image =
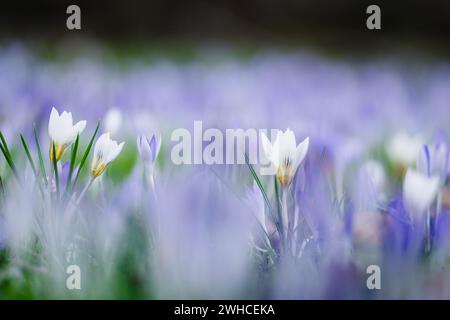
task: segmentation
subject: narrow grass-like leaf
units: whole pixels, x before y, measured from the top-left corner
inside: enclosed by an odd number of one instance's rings
[[[41,183],[39,174],[36,169],[36,167],[32,158],[27,144],[22,134],[20,134],[20,138],[27,157],[28,159],[33,172],[39,189],[42,196],[44,195]]]
[[[34,124],[34,131],[35,141],[38,153],[40,169],[40,173],[45,184],[46,187],[48,185],[47,180],[44,162],[42,153],[38,137],[36,127]]]
[[[100,125],[99,121],[97,124],[97,126],[94,132],[85,151],[79,166],[77,174],[74,181],[72,185],[72,189],[74,189],[77,182],[80,174],[85,163],[87,159],[93,144],[95,138],[99,129]]]
[[[0,145],[0,149],[2,152],[4,156],[14,175],[19,182],[20,180],[16,168],[12,159],[12,157],[9,151],[9,149],[3,135],[0,130],[0,141],[1,139]]]
[[[76,158],[79,142],[79,135],[77,135],[77,137],[73,145],[72,144],[71,154],[70,165],[68,177],[65,190],[65,195],[68,193],[71,186],[72,179],[74,167],[75,167]]]
[[[59,178],[57,165],[56,154],[56,148],[54,142],[52,145],[52,158],[54,174],[56,189],[57,195],[57,199],[61,198],[60,197],[59,184]]]
[[[282,211],[280,199],[279,193],[280,194],[276,176],[275,178],[274,176],[274,185],[276,201],[277,215],[276,214],[277,220],[276,225],[278,229],[278,230],[284,239],[284,233],[285,233],[284,229],[281,225],[281,218],[282,214],[281,209]]]
[[[274,177],[274,187],[276,200],[277,206],[277,215],[280,220],[281,214],[281,207],[280,198],[279,193],[280,195],[279,188],[276,177],[275,179]]]
[[[247,154],[245,154],[245,160],[248,167],[254,179],[263,195],[263,197],[266,203],[270,210],[272,210],[272,208],[268,197],[260,180],[255,171],[253,167],[249,162],[249,160]]]
[[[6,141],[2,132],[0,130],[0,139],[3,145],[6,152],[10,155],[10,152],[7,145]]]
[[[253,167],[249,162],[249,160],[247,154],[245,154],[245,160],[248,167],[254,180],[259,188],[262,194],[266,204],[268,206],[269,212],[277,229],[280,234],[283,232],[282,227],[279,220],[279,213],[278,216],[274,215],[272,206],[271,205],[269,199],[261,182]],[[278,198],[277,201],[278,203]]]
[[[1,200],[5,201],[4,200],[6,199],[5,194],[3,181],[1,175],[0,178],[0,194]]]
[[[27,144],[22,134],[20,132],[20,138],[24,149],[27,157],[28,159],[33,172],[36,178],[36,179],[40,179],[39,178],[34,162],[32,158]]]

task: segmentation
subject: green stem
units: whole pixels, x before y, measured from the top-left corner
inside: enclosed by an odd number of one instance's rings
[[[282,188],[282,212],[281,217],[282,225],[284,233],[284,238],[285,242],[287,242],[288,226],[289,221],[288,220],[288,212],[287,199],[288,189],[289,188],[286,187]]]

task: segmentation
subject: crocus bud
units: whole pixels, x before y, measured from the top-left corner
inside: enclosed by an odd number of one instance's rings
[[[144,163],[147,167],[151,168],[156,160],[160,150],[161,146],[161,137],[156,138],[154,134],[149,141],[145,135],[140,135],[137,139],[137,147],[141,158]]]

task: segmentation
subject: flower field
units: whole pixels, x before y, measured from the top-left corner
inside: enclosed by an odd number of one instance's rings
[[[181,56],[145,51],[124,57],[107,48],[63,54],[46,54],[20,43],[0,46],[0,299],[60,299],[387,299],[450,298],[450,191],[448,184],[450,149],[450,66],[446,60],[394,56],[352,58],[302,50],[257,50],[244,54],[230,48],[222,50],[196,49]],[[224,132],[241,129],[249,133],[240,145]],[[246,161],[220,161],[217,152],[230,152]],[[181,129],[189,134],[189,141],[173,134]],[[250,161],[248,154],[257,149],[258,159]],[[202,122],[202,132],[196,132],[195,122]],[[209,155],[216,161],[205,161],[205,154],[214,149]]]

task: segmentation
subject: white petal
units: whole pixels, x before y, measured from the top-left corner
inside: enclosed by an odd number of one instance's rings
[[[289,152],[293,152],[296,148],[296,139],[293,131],[288,128],[285,133],[284,135],[285,137],[285,146]]]
[[[294,170],[294,173],[297,168],[302,162],[306,156],[307,153],[309,148],[309,137],[306,137],[296,148],[293,158],[293,172]]]
[[[261,142],[265,157],[269,160],[271,159],[272,147],[272,145],[270,141],[264,132],[261,132]]]
[[[114,140],[114,145],[108,152],[107,156],[105,160],[105,163],[108,164],[116,158],[121,152],[125,143],[123,142],[118,145]]]
[[[86,121],[80,121],[71,128],[69,132],[69,129],[65,138],[64,144],[68,145],[74,142],[75,141],[77,136],[81,134],[81,132],[85,129],[86,125]]]
[[[436,197],[439,190],[439,178],[434,176],[433,177],[429,177],[416,171],[409,168],[405,176],[403,187],[403,197],[405,204],[406,208],[414,214],[423,214],[426,210],[432,203]]]
[[[101,154],[104,156],[105,143],[109,140],[109,133],[103,133],[97,140],[94,149],[94,157],[95,159],[99,158],[100,153]]]
[[[73,124],[72,116],[71,112],[63,111],[64,112],[60,115],[60,119],[59,120],[63,127],[67,128],[71,128]]]
[[[77,134],[81,134],[84,130],[86,126],[87,122],[83,120],[84,121],[80,121],[73,126],[73,128],[76,132]]]
[[[57,134],[58,125],[59,115],[58,111],[53,107],[52,108],[51,113],[50,115],[48,129],[50,138],[53,140],[54,140],[54,138]]]
[[[277,134],[274,144],[273,143],[270,157],[271,156],[270,160],[276,168],[278,168],[280,164],[281,154],[282,134],[282,131],[278,131]]]
[[[402,132],[395,135],[388,143],[386,147],[386,151],[388,155],[394,162],[399,163],[405,165],[409,165],[415,161],[420,149],[423,144],[423,140],[421,136],[411,136],[404,132]]]

